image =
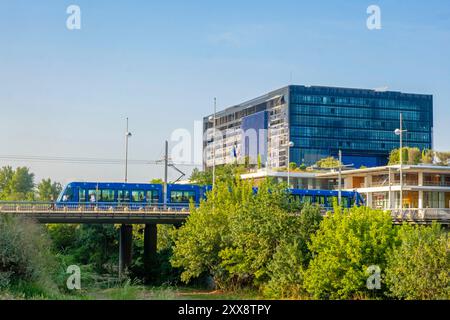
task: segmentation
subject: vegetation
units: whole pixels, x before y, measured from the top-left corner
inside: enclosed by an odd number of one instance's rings
[[[143,268],[143,226],[138,225],[133,228],[133,261],[126,279],[118,279],[118,229],[112,225],[54,225],[40,226],[31,221],[9,215],[0,215],[0,299],[157,299],[200,298],[353,299],[450,299],[450,243],[448,234],[437,226],[393,226],[389,213],[364,207],[344,209],[335,206],[333,214],[329,213],[323,218],[320,207],[293,202],[285,191],[285,185],[277,185],[268,180],[260,185],[255,196],[250,181],[242,181],[237,177],[245,168],[241,165],[218,167],[217,184],[198,208],[191,208],[191,214],[183,226],[158,226],[158,250],[149,273]],[[27,169],[5,167],[0,170],[0,199],[29,199],[48,200],[55,196],[60,186],[47,178],[35,187],[33,174]],[[71,291],[66,288],[67,267],[74,264],[81,267],[82,291]],[[367,286],[370,266],[379,266],[381,287],[378,291]],[[192,175],[206,184],[211,177],[209,172],[203,173],[197,172]],[[416,150],[408,153],[408,159],[418,159]],[[217,295],[209,292],[206,288],[216,288]],[[195,288],[188,289],[179,286],[187,284]]]
[[[341,164],[339,160],[333,157],[329,157],[321,159],[320,160],[316,162],[315,167],[320,168],[338,168]]]
[[[399,299],[450,299],[450,239],[447,233],[443,232],[437,224],[430,227],[426,227],[413,226],[405,224],[399,229],[398,240],[401,244],[393,249],[387,256],[386,283],[389,288],[390,296]]]
[[[13,292],[21,292],[25,298],[36,295],[43,296],[48,296],[55,293],[56,287],[53,282],[52,276],[55,272],[56,262],[50,250],[50,243],[48,237],[42,228],[34,223],[22,218],[9,215],[0,215],[0,291],[3,289],[8,289]]]
[[[422,164],[432,164],[434,163],[438,165],[449,165],[448,161],[450,160],[450,152],[439,152],[431,150],[421,150],[417,148],[403,147],[402,150],[402,156],[403,164],[415,165]],[[400,148],[391,151],[389,158],[389,165],[400,164]]]

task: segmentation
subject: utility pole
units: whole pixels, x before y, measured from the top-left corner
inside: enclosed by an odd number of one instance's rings
[[[403,132],[405,132],[408,130],[403,130],[403,117],[401,112],[400,115],[400,129],[396,129],[394,133],[400,137],[400,156],[399,154],[400,162],[400,206],[401,214],[403,214]]]
[[[343,151],[339,150],[339,165],[338,182],[338,202],[339,206],[341,206],[342,198],[342,152]]]
[[[165,147],[164,164],[164,188],[163,197],[164,207],[166,207],[167,201],[167,194],[168,176],[168,142],[166,139],[165,143]]]
[[[214,188],[215,184],[215,163],[216,161],[215,156],[216,144],[215,146],[216,139],[215,141],[216,129],[216,118],[217,100],[215,96],[214,99],[214,106],[213,125],[213,161],[212,184],[212,188]]]
[[[128,179],[128,140],[132,135],[130,131],[129,133],[128,120],[128,116],[126,119],[126,131],[125,135],[126,139],[126,146],[125,165],[125,183],[127,183]]]

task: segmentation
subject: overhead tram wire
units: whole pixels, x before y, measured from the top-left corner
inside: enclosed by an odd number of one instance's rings
[[[123,159],[101,158],[92,158],[70,157],[43,156],[36,156],[14,155],[0,155],[0,160],[5,160],[21,162],[39,162],[54,163],[77,164],[87,164],[110,165],[123,165],[124,161]],[[164,165],[160,160],[128,160],[128,163],[132,165]],[[180,166],[186,166],[197,167],[201,165],[190,163],[173,163]]]

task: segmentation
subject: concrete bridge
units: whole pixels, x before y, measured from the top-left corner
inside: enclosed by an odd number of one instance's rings
[[[189,215],[189,209],[185,206],[179,206],[159,204],[151,204],[147,205],[141,204],[126,205],[117,203],[88,203],[58,204],[47,202],[0,202],[0,214],[16,214],[46,224],[52,223],[81,224],[121,224],[120,231],[120,242],[119,269],[121,274],[131,263],[132,257],[132,224],[144,224],[144,263],[146,270],[150,270],[157,250],[157,224],[171,224],[179,227]],[[405,222],[416,224],[431,224],[434,220],[448,227],[450,223],[450,209],[405,209],[401,211],[392,209],[391,213],[394,225]],[[325,207],[322,214],[326,213]]]
[[[121,224],[119,242],[119,273],[121,274],[130,266],[132,259],[132,224],[144,224],[144,266],[146,270],[150,270],[157,251],[157,224],[171,224],[179,227],[186,219],[189,215],[189,209],[185,206],[163,205],[165,204],[153,205],[125,205],[116,203],[102,204],[97,203],[89,204],[70,203],[62,205],[49,202],[0,202],[0,214],[12,214],[17,215],[37,221],[38,223],[49,224]]]

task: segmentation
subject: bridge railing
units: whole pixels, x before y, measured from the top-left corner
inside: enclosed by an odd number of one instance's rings
[[[427,220],[432,221],[430,220],[443,221],[450,221],[450,209],[431,208],[427,208],[421,209],[413,208],[415,209],[392,209],[391,214],[394,219],[401,220]]]
[[[109,202],[83,203],[75,203],[67,202],[63,203],[47,202],[16,202],[0,201],[0,213],[33,213],[37,212],[56,213],[96,213],[94,212],[103,213],[147,213],[189,213],[189,205],[181,204],[145,203],[113,203]]]

